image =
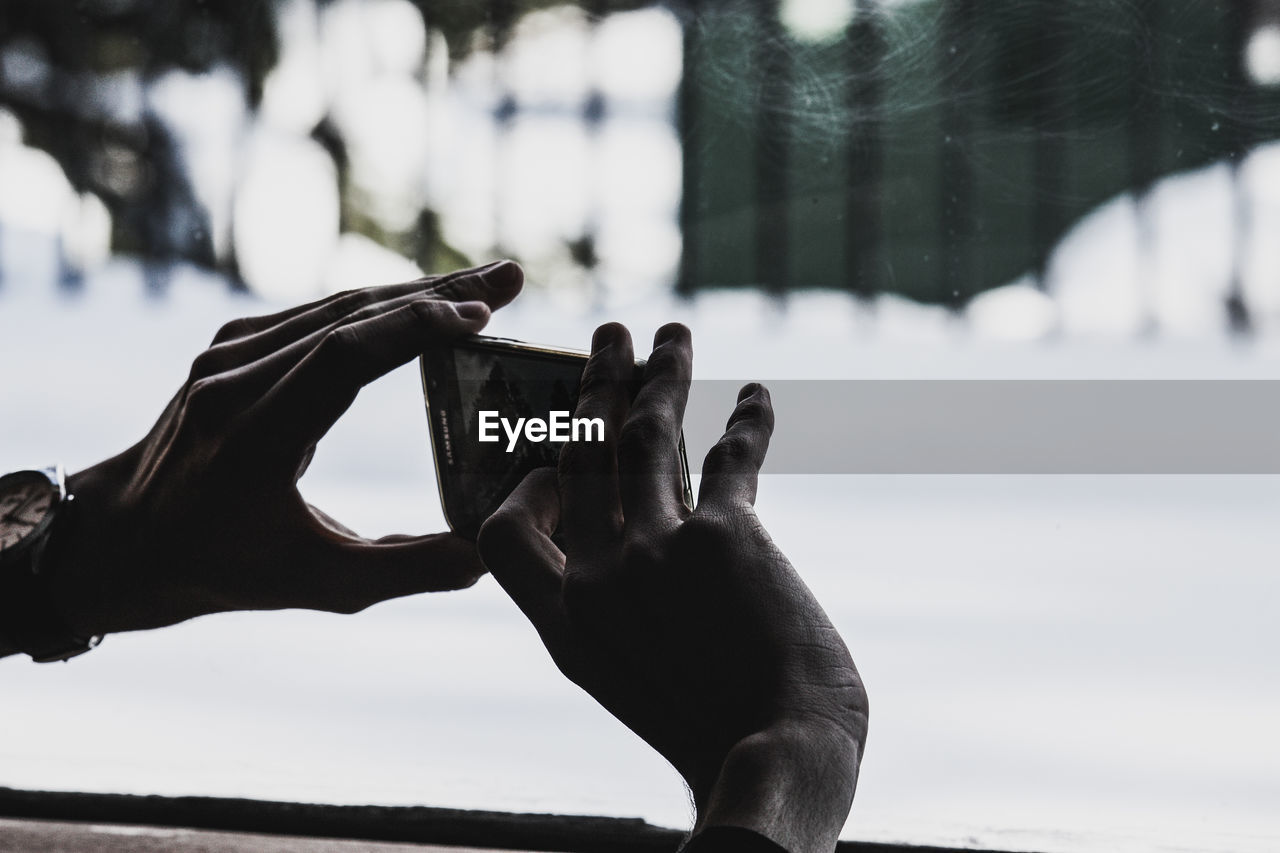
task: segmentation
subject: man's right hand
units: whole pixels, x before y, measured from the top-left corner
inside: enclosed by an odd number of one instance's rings
[[[760,523],[753,509],[758,476],[774,423],[768,391],[755,384],[744,388],[724,434],[706,457],[697,510],[683,505],[678,444],[691,373],[691,344],[688,330],[674,323],[659,330],[640,390],[632,403],[627,389],[633,363],[631,336],[619,325],[597,329],[575,416],[604,418],[605,441],[566,445],[558,470],[534,471],[483,528],[478,541],[483,561],[537,629],[559,669],[672,762],[692,790],[698,814],[695,833],[713,827],[739,827],[762,834],[792,853],[832,850],[852,800],[867,727],[867,697],[848,650],[822,609]],[[564,551],[550,537],[558,530]]]

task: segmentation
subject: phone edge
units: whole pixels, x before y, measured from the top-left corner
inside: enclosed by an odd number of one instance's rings
[[[437,481],[437,489],[442,515],[450,531],[455,534],[464,535],[459,532],[458,527],[449,515],[449,502],[446,498],[445,491],[445,477],[440,467],[440,454],[437,447],[435,423],[433,418],[426,361],[428,353],[424,352],[419,357],[419,370],[432,460],[432,464]]]

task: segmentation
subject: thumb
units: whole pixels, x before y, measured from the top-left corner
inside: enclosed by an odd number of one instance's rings
[[[555,468],[541,468],[530,472],[481,528],[477,542],[485,564],[505,591],[545,638],[561,616],[560,595],[565,556],[551,539],[560,518],[560,502]]]
[[[486,572],[473,543],[452,533],[441,533],[418,536],[394,535],[371,541],[329,530],[329,542],[323,546],[316,586],[317,609],[352,614],[384,600],[421,593],[463,589],[471,586]]]

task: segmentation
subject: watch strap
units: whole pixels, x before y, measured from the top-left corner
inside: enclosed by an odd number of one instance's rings
[[[52,524],[41,540],[17,553],[8,556],[0,566],[0,628],[7,645],[27,654],[35,661],[42,663],[63,661],[93,649],[101,640],[100,636],[82,637],[70,627],[55,605],[47,574],[40,572],[51,547],[56,547],[57,534],[66,528],[69,515],[73,512],[74,498],[64,494]]]
[[[19,564],[0,574],[0,622],[10,643],[37,662],[52,662],[65,660],[92,649],[100,641],[99,637],[81,638],[74,633],[55,609],[45,578],[30,569],[35,552],[21,556]]]

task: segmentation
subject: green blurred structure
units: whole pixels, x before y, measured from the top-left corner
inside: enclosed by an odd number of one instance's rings
[[[1040,281],[1051,250],[1074,222],[1106,200],[1129,190],[1140,198],[1158,177],[1225,159],[1236,163],[1249,148],[1280,135],[1280,93],[1247,80],[1243,46],[1259,26],[1280,24],[1280,0],[916,0],[849,0],[853,14],[827,40],[805,41],[786,28],[782,0],[666,0],[684,26],[684,68],[677,113],[683,148],[683,260],[677,287],[683,294],[716,287],[760,287],[775,293],[814,287],[841,289],[866,298],[885,291],[958,308],[974,295],[1029,273]],[[174,67],[197,72],[222,64],[239,73],[250,109],[256,108],[265,76],[279,57],[273,0],[6,0],[0,4],[0,53],[38,57],[50,71],[35,84],[7,78],[0,62],[0,106],[19,116],[30,144],[52,153],[78,190],[98,193],[114,215],[113,249],[164,262],[191,260],[237,277],[235,257],[214,257],[203,217],[166,128],[148,116],[123,123],[92,104],[92,79],[129,69],[146,82]],[[522,16],[557,0],[414,0],[428,27],[443,34],[454,61],[475,49],[503,51]],[[388,235],[352,215],[344,202],[344,230],[357,230],[431,268],[464,263],[439,237],[439,211],[423,210],[413,232]],[[652,3],[641,0],[578,0],[591,20]],[[345,140],[323,121],[312,135],[330,151],[343,181]],[[585,128],[602,122],[609,107],[594,94],[580,108]],[[494,112],[493,122],[505,128],[521,106],[505,95]],[[577,264],[594,264],[592,234],[571,244]]]
[[[805,287],[843,288],[866,297],[886,290],[924,301],[958,306],[981,291],[1042,270],[1051,250],[1073,223],[1106,200],[1128,190],[1141,196],[1157,177],[1224,159],[1235,161],[1252,145],[1280,134],[1280,96],[1246,80],[1242,46],[1269,11],[1258,3],[1193,0],[926,0],[883,8],[864,0],[843,32],[822,43],[802,43],[779,26],[777,0],[746,5],[704,4],[687,21],[681,124],[686,170],[682,221],[686,246],[680,289],[754,285],[778,292]]]

